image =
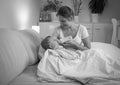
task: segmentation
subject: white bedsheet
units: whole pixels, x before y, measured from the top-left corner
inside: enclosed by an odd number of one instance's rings
[[[76,82],[72,82],[68,83],[67,81],[67,83],[63,83],[57,82],[58,83],[50,82],[39,82],[36,75],[37,67],[37,65],[32,65],[34,66],[29,66],[18,76],[8,85],[80,85],[80,84]]]
[[[118,57],[120,57],[120,48],[117,47],[113,45],[108,43],[96,42],[92,42],[91,46],[92,44],[92,48],[97,48],[102,49],[105,53],[111,55],[109,56],[113,56],[113,58]]]
[[[116,47],[110,44],[100,43],[95,42],[93,43],[92,44],[92,49],[88,51],[84,51],[82,56],[80,57],[82,58],[75,59],[71,59],[73,60],[62,58],[65,56],[59,55],[56,50],[47,50],[41,61],[38,66],[38,75],[40,78],[40,80],[53,81],[62,81],[66,82],[66,76],[67,78],[67,82],[70,77],[71,80],[71,78],[76,80],[81,81],[85,83],[90,79],[90,81],[92,81],[96,79],[99,80],[105,80],[105,81],[109,79],[110,80],[115,80],[120,81],[120,50]],[[70,57],[75,55],[69,54],[68,56],[65,52],[65,55]],[[64,55],[64,50],[63,53]]]
[[[39,82],[37,79],[36,73],[37,69],[37,65],[33,65],[35,66],[30,66],[24,70],[24,72],[20,74],[17,78],[14,78],[16,79],[12,81],[9,85],[83,85],[78,82],[64,82],[66,83],[62,82]],[[93,82],[97,82],[99,83],[93,84],[96,85],[119,85],[120,83],[120,81],[115,82],[117,81],[107,81],[107,82],[104,80],[99,80],[100,81],[98,82],[98,80],[94,80],[95,81],[91,81],[91,84]],[[90,85],[89,83],[88,85]]]

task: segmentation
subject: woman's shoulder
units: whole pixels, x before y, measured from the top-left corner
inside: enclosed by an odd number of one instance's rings
[[[56,29],[58,31],[62,29],[60,28],[62,27],[59,26],[55,27],[55,31]]]
[[[54,28],[54,32],[59,32],[61,30],[60,26],[58,26]]]
[[[79,30],[84,31],[82,30],[87,30],[86,26],[82,24],[79,24]]]

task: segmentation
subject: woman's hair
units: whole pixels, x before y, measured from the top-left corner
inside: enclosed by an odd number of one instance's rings
[[[57,16],[61,16],[68,19],[70,18],[74,19],[74,13],[72,9],[70,7],[66,6],[61,6],[63,7],[60,7],[57,13]]]
[[[50,49],[49,40],[51,37],[52,36],[46,36],[48,37],[44,37],[46,38],[42,40],[41,43],[42,48],[46,50],[49,49]]]

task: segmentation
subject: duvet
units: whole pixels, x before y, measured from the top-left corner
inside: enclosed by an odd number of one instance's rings
[[[92,49],[84,51],[73,51],[73,52],[61,49],[55,50],[49,49],[45,52],[43,57],[39,63],[38,66],[38,72],[37,70],[38,79],[41,81],[46,81],[63,82],[67,82],[72,80],[83,81],[84,83],[89,81],[87,80],[98,79],[116,80],[120,80],[120,50],[116,47],[112,45],[103,43],[93,43],[92,45]]]

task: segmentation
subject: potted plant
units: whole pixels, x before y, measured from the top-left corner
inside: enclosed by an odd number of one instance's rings
[[[73,8],[75,16],[75,22],[78,22],[79,20],[79,14],[81,9],[82,1],[83,0],[72,0]]]
[[[89,4],[88,5],[90,10],[92,14],[93,20],[91,21],[96,22],[100,21],[98,19],[98,15],[103,13],[105,7],[107,3],[107,0],[90,0]]]
[[[49,11],[51,14],[52,21],[56,21],[57,17],[56,19],[56,13],[58,10],[62,5],[62,1],[56,0],[47,0],[47,4],[44,6],[43,10],[45,11]]]

